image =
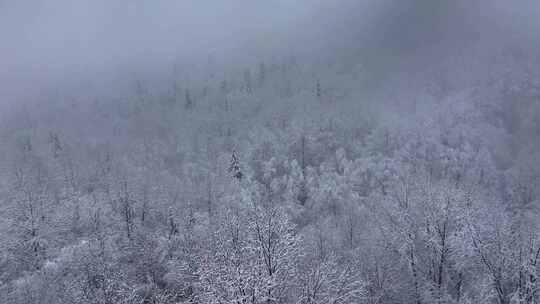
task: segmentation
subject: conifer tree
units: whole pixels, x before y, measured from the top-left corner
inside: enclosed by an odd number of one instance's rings
[[[253,92],[253,83],[250,69],[246,69],[244,72],[244,82],[246,90],[247,93],[250,94]]]
[[[260,87],[263,86],[266,80],[266,66],[264,63],[260,63],[259,65],[258,80],[258,84]]]
[[[188,89],[186,89],[185,98],[185,108],[188,110],[192,109],[194,107],[194,103],[192,98]]]
[[[229,172],[231,172],[233,177],[239,180],[241,180],[243,176],[243,174],[241,171],[239,161],[235,150],[233,150],[231,162],[231,164],[229,168]]]

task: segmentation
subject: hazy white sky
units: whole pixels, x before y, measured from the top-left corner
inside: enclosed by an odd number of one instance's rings
[[[540,0],[453,0],[443,1],[421,0],[29,0],[0,0],[0,104],[51,82],[58,82],[96,71],[106,73],[122,66],[157,66],[166,64],[177,58],[197,57],[206,59],[209,54],[222,58],[244,57],[252,55],[255,50],[270,53],[275,49],[313,48],[342,43],[344,47],[365,45],[355,40],[370,36],[376,38],[368,41],[377,45],[373,54],[386,53],[399,54],[403,49],[414,50],[424,48],[427,43],[436,44],[455,29],[458,36],[476,31],[475,36],[486,36],[485,28],[507,29],[516,26],[521,30],[503,34],[494,30],[494,39],[503,39],[505,35],[522,35],[521,41],[529,41],[537,32],[540,13]]]
[[[66,72],[108,69],[123,65],[163,63],[182,56],[195,54],[204,56],[221,52],[225,53],[244,48],[271,45],[274,40],[283,38],[314,10],[319,9],[316,1],[270,0],[264,1],[242,0],[155,0],[151,1],[145,0],[0,0],[0,63],[2,67],[0,74],[3,90],[14,90],[24,83],[63,76]]]

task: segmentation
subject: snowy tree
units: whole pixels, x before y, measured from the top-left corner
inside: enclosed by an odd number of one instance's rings
[[[234,152],[234,149],[231,158],[231,160],[229,168],[229,172],[231,173],[233,177],[239,180],[241,180],[243,176],[243,174],[241,170],[239,160],[235,150]]]

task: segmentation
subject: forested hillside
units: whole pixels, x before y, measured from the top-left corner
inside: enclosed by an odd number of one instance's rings
[[[540,63],[536,49],[513,43],[502,46],[496,43],[470,44],[462,50],[428,58],[439,51],[426,47],[401,53],[397,60],[388,49],[407,44],[389,39],[380,44],[388,51],[344,43],[334,52],[285,51],[240,63],[208,57],[203,63],[178,62],[150,74],[132,74],[120,80],[111,77],[99,90],[87,83],[42,91],[37,97],[4,107],[0,117],[0,302],[8,304],[57,303],[190,303],[241,304],[276,303],[321,304],[540,303]]]

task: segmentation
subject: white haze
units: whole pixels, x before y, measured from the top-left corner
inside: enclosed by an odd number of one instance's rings
[[[496,0],[485,1],[371,0],[302,1],[282,0],[259,1],[237,0],[220,1],[204,0],[197,1],[173,0],[144,1],[140,0],[53,1],[3,0],[0,4],[0,87],[2,103],[17,102],[33,97],[43,87],[59,89],[73,81],[106,77],[118,72],[164,69],[176,61],[205,62],[210,55],[222,62],[249,62],[264,57],[291,52],[325,56],[361,49],[368,61],[381,61],[378,68],[390,69],[381,62],[391,57],[407,60],[408,56],[421,50],[432,49],[432,54],[439,58],[454,50],[479,41],[495,42],[495,48],[507,44],[529,43],[537,39],[539,3],[529,0],[510,1]]]

